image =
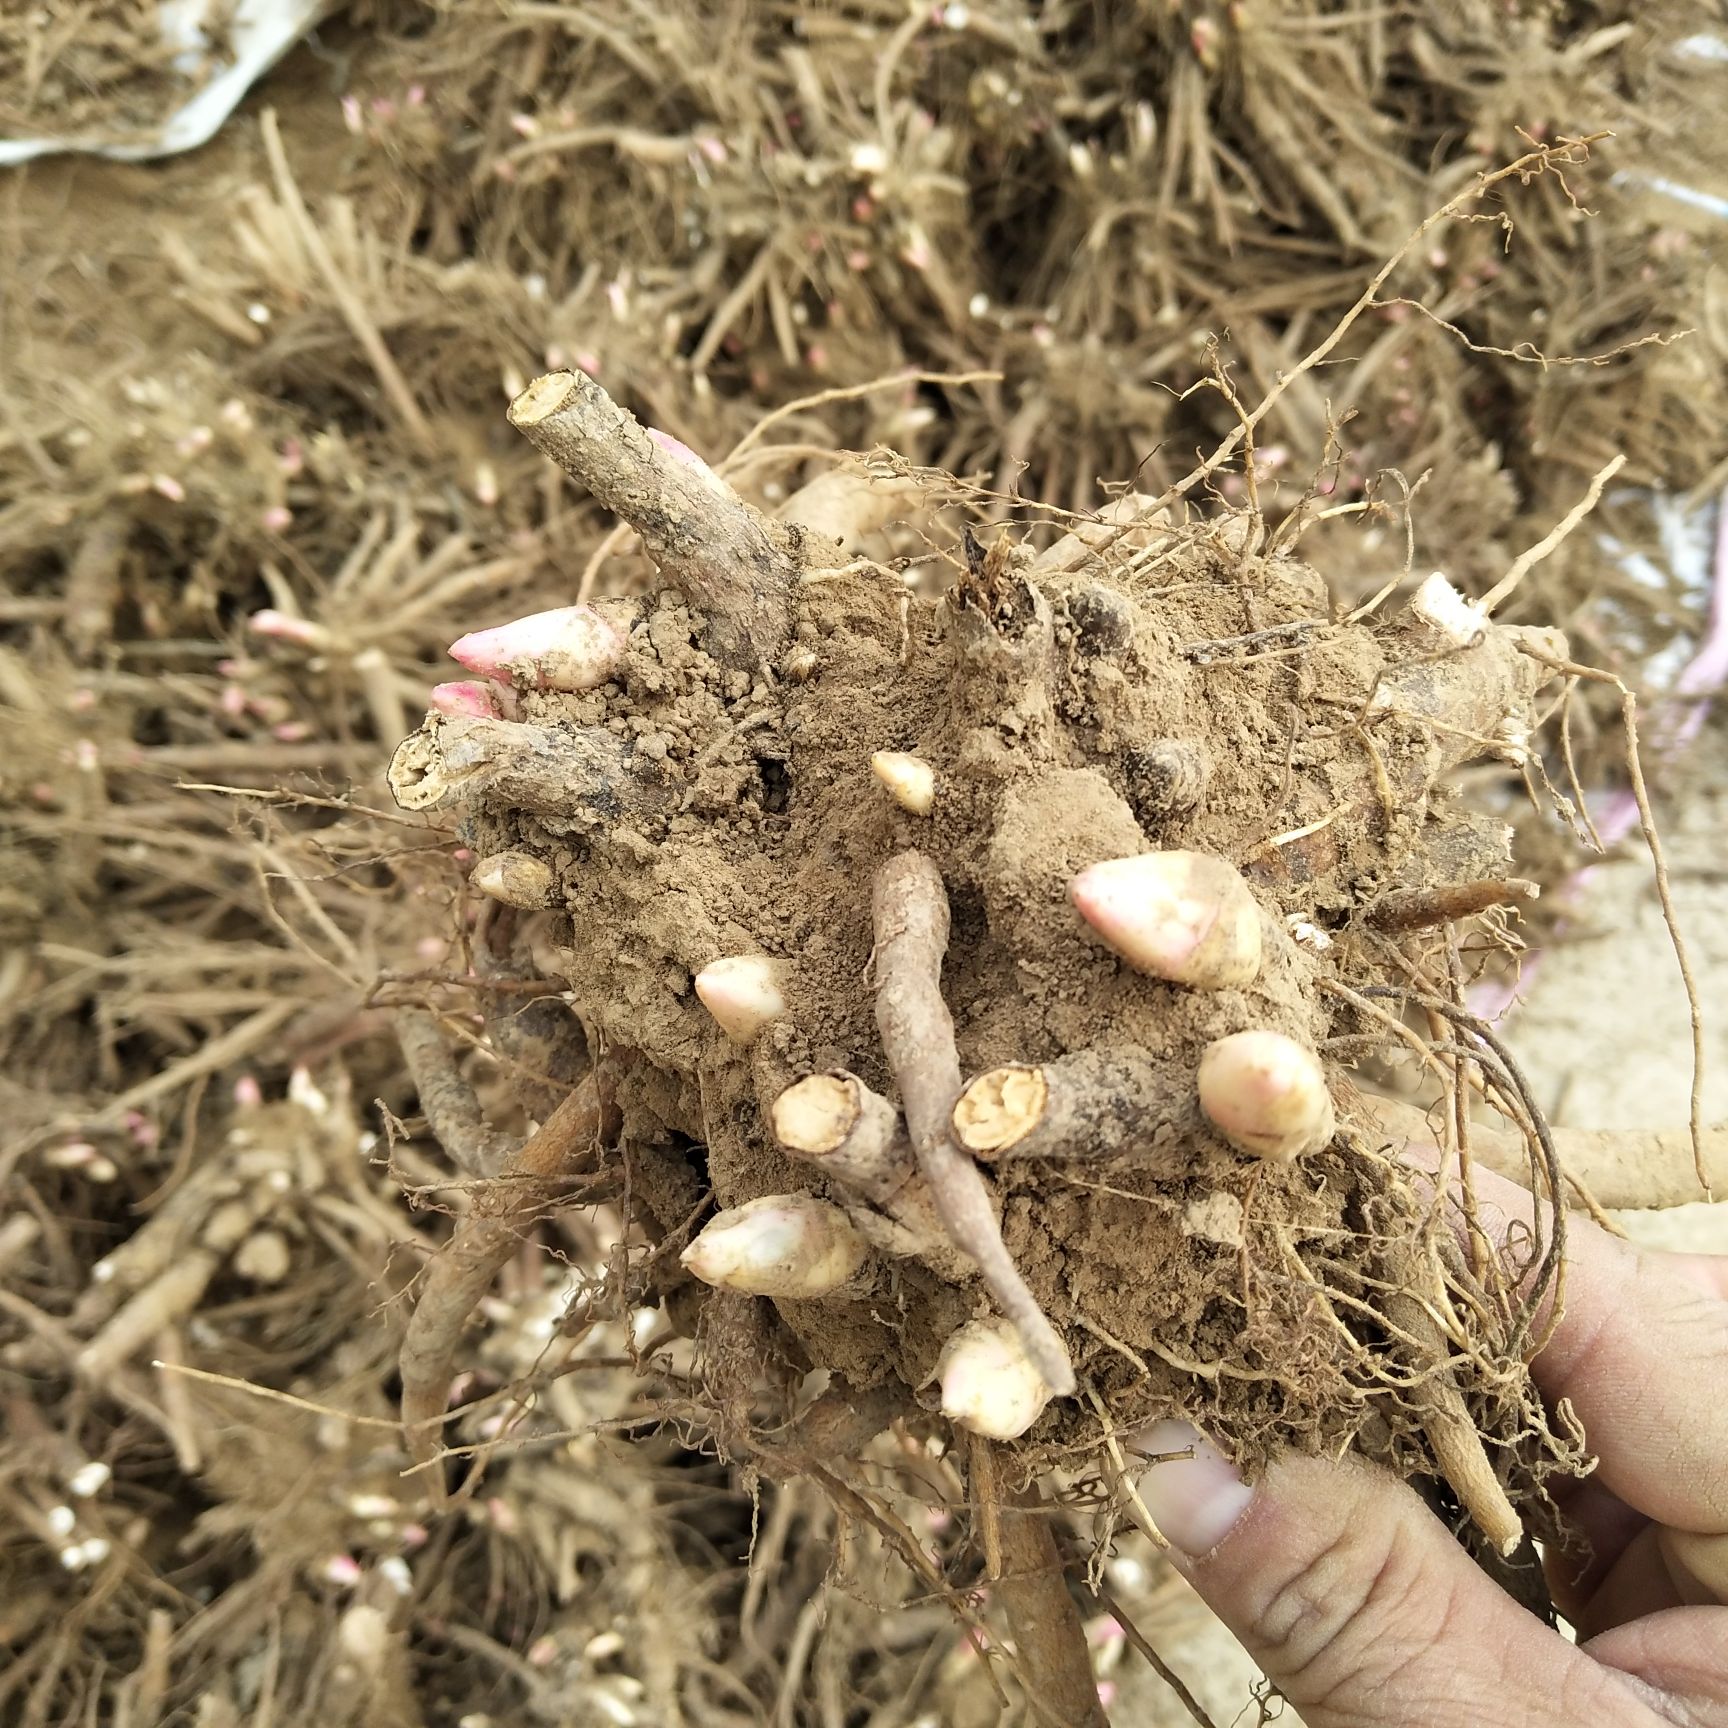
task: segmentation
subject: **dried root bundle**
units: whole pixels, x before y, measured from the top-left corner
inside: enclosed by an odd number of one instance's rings
[[[645,432],[586,376],[561,373],[529,386],[511,418],[643,536],[667,584],[643,600],[527,618],[458,643],[487,712],[439,704],[396,754],[391,782],[405,807],[457,810],[487,894],[550,915],[551,949],[617,1114],[598,1166],[613,1168],[651,1244],[646,1283],[704,1336],[724,1432],[750,1446],[751,1418],[811,1368],[829,1371],[840,1398],[931,1411],[1038,1460],[1094,1452],[1116,1431],[1174,1412],[1198,1420],[1251,1463],[1279,1447],[1356,1448],[1442,1479],[1496,1549],[1520,1538],[1514,1501],[1575,1453],[1528,1392],[1524,1368],[1558,1252],[1550,1234],[1513,1273],[1467,1256],[1339,1065],[1425,1005],[1435,922],[1511,902],[1505,828],[1460,808],[1442,782],[1459,762],[1524,750],[1535,699],[1566,654],[1559,636],[1424,601],[1395,616],[1337,620],[1315,572],[1264,544],[1252,519],[1189,524],[1130,497],[1048,549],[963,534],[947,589],[927,594],[851,547],[759,514],[681,445]],[[1450,1034],[1517,1122],[1534,1121],[1514,1070],[1462,1022]],[[438,1409],[422,1376],[414,1415]]]

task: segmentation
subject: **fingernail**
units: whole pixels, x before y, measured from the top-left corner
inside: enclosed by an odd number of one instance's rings
[[[1192,1426],[1179,1420],[1162,1420],[1141,1433],[1134,1444],[1137,1452],[1154,1455],[1192,1451],[1192,1458],[1177,1458],[1151,1465],[1138,1479],[1138,1492],[1154,1523],[1179,1553],[1195,1558],[1211,1551],[1230,1533],[1247,1509],[1253,1493],[1234,1466]]]

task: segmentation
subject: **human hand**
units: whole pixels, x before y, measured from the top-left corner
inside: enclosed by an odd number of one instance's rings
[[[1160,1454],[1194,1447],[1195,1457],[1151,1465],[1138,1489],[1186,1576],[1312,1728],[1479,1728],[1653,1728],[1657,1724],[1728,1728],[1728,1387],[1728,1259],[1641,1252],[1581,1220],[1569,1221],[1565,1312],[1532,1372],[1548,1400],[1570,1399],[1601,1467],[1564,1497],[1564,1511],[1590,1544],[1588,1553],[1549,1553],[1545,1566],[1556,1607],[1578,1630],[1576,1646],[1501,1592],[1403,1482],[1358,1460],[1281,1459],[1251,1488],[1193,1428],[1163,1421],[1139,1436],[1139,1449]],[[1509,1181],[1478,1175],[1484,1223],[1530,1219],[1532,1199]]]

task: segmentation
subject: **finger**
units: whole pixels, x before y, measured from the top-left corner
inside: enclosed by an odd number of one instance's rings
[[[1596,1589],[1581,1606],[1573,1621],[1580,1639],[1587,1639],[1645,1615],[1709,1600],[1708,1596],[1683,1588],[1661,1548],[1657,1526],[1649,1525],[1629,1542],[1617,1560],[1606,1571]]]
[[[1532,1363],[1533,1377],[1550,1402],[1567,1398],[1584,1424],[1587,1444],[1602,1457],[1598,1480],[1630,1506],[1667,1525],[1714,1533],[1728,1531],[1728,1370],[1728,1303],[1718,1293],[1727,1277],[1720,1262],[1703,1257],[1671,1257],[1636,1248],[1575,1217],[1568,1220],[1565,1280],[1558,1319],[1544,1348]],[[1478,1172],[1475,1181],[1481,1223],[1504,1253],[1526,1258],[1537,1204],[1525,1190],[1488,1172]]]
[[[1659,1535],[1665,1558],[1684,1588],[1685,1579],[1697,1584],[1699,1595],[1688,1594],[1688,1600],[1728,1604],[1728,1536],[1703,1534],[1660,1527]]]
[[[1564,1544],[1548,1543],[1544,1555],[1544,1568],[1555,1607],[1575,1625],[1583,1609],[1632,1540],[1652,1525],[1646,1516],[1627,1505],[1592,1477],[1568,1484],[1569,1492],[1556,1491],[1555,1497],[1561,1509],[1568,1539]]]
[[[1593,1661],[1622,1672],[1673,1701],[1690,1706],[1677,1718],[1697,1728],[1728,1728],[1728,1607],[1683,1607],[1641,1619],[1595,1637],[1581,1647]]]
[[[1313,1728],[1363,1728],[1364,1724],[1549,1721],[1588,1722],[1601,1728],[1653,1728],[1658,1719],[1614,1670],[1599,1667],[1507,1598],[1471,1560],[1406,1485],[1360,1461],[1285,1457],[1253,1488],[1187,1424],[1164,1421],[1140,1436],[1136,1448],[1157,1454],[1192,1449],[1193,1457],[1153,1464],[1139,1480],[1139,1492],[1196,1588]]]

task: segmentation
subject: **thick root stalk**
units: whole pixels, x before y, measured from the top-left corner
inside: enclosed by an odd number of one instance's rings
[[[785,1150],[880,1205],[888,1201],[912,1179],[916,1169],[915,1157],[893,1105],[847,1071],[808,1076],[778,1096],[771,1111],[775,1136]]]
[[[566,1097],[495,1178],[475,1194],[472,1210],[459,1221],[448,1244],[428,1265],[400,1349],[401,1417],[411,1456],[423,1465],[436,1458],[441,1423],[464,1325],[496,1275],[520,1243],[524,1229],[549,1205],[558,1201],[560,1184],[583,1174],[598,1143],[617,1126],[617,1115],[602,1093],[597,1072],[592,1072]],[[442,1486],[433,1476],[429,1492],[441,1504]]]
[[[953,1023],[940,991],[940,972],[949,934],[949,908],[940,873],[924,855],[910,850],[890,858],[876,873],[873,895],[877,987],[876,1018],[884,1051],[898,1084],[915,1157],[937,1210],[953,1242],[972,1257],[1003,1314],[1017,1330],[1042,1377],[1058,1396],[1074,1391],[1074,1372],[1063,1342],[1039,1307],[1005,1248],[986,1184],[972,1161],[950,1139],[951,1114],[962,1088]]]
[[[659,570],[707,621],[707,645],[719,660],[753,670],[778,659],[791,635],[790,601],[801,570],[784,530],[759,514],[698,458],[668,440],[655,438],[584,372],[558,372],[537,378],[512,402],[508,417],[538,448],[636,531]]]
[[[1387,1276],[1395,1290],[1386,1299],[1387,1318],[1412,1342],[1405,1350],[1412,1362],[1428,1364],[1428,1376],[1411,1395],[1439,1470],[1474,1523],[1502,1557],[1510,1556],[1523,1540],[1523,1525],[1492,1465],[1449,1362],[1447,1339],[1431,1305],[1440,1293],[1437,1269],[1415,1246],[1405,1242],[1388,1259]]]
[[[1600,1130],[1554,1127],[1549,1130],[1564,1175],[1574,1184],[1573,1203],[1585,1207],[1591,1202],[1610,1210],[1655,1210],[1704,1201],[1695,1166],[1690,1130]],[[1475,1121],[1471,1127],[1473,1156],[1479,1164],[1527,1188],[1532,1181],[1526,1148],[1522,1138],[1510,1130]],[[1364,1099],[1363,1108],[1384,1135],[1410,1143],[1432,1145],[1436,1136],[1427,1114],[1402,1100]],[[1728,1126],[1719,1126],[1704,1132],[1701,1142],[1711,1195],[1728,1195]]]
[[[399,745],[390,764],[388,780],[399,806],[410,811],[437,810],[481,801],[527,810],[546,819],[597,826],[665,804],[670,790],[636,766],[626,741],[603,729],[544,726],[482,718],[433,718]]]
[[[1184,1144],[1178,1107],[1186,1101],[1186,1089],[1173,1087],[1168,1067],[1139,1047],[1083,1050],[1039,1066],[1011,1065],[990,1071],[971,1081],[959,1098],[952,1116],[955,1139],[978,1159],[1072,1158],[1096,1163],[1126,1156],[1168,1178],[1179,1177],[1192,1159]]]
[[[1000,1506],[1000,1572],[992,1588],[1006,1615],[1023,1670],[1038,1690],[1038,1720],[1060,1724],[1062,1728],[1108,1728],[1108,1719],[1101,1704],[1079,1611],[1069,1590],[1049,1508],[1035,1486],[1005,1495]]]

